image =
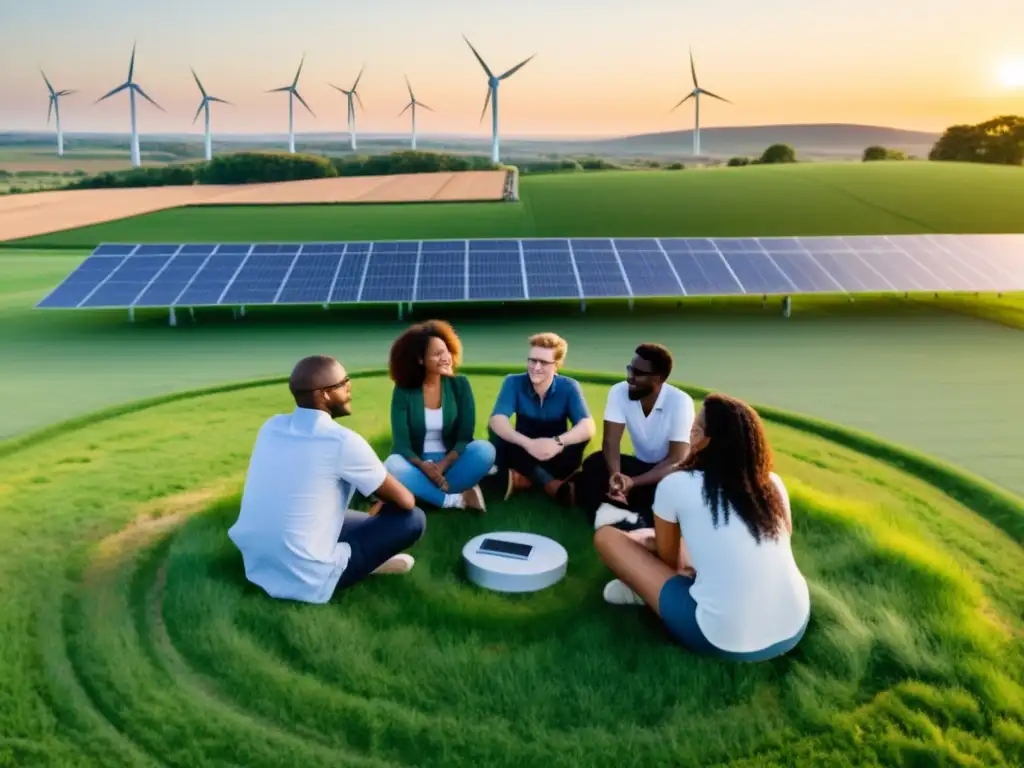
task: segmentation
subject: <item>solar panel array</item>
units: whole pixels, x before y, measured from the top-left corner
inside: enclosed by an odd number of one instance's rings
[[[897,236],[768,238],[606,238],[443,240],[271,244],[102,244],[36,307],[40,308],[115,308],[529,300],[839,293],[945,291],[987,292],[1024,290],[1024,235],[905,235]]]

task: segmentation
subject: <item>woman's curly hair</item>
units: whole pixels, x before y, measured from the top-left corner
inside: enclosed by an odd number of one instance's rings
[[[413,325],[401,334],[392,344],[389,357],[389,377],[399,388],[414,389],[422,386],[425,378],[425,369],[424,358],[430,338],[435,337],[443,341],[452,357],[452,368],[456,371],[462,360],[462,344],[453,327],[444,320],[429,320]]]
[[[759,544],[764,539],[775,539],[786,524],[784,502],[770,475],[773,468],[772,453],[761,421],[756,411],[743,401],[723,394],[709,394],[703,404],[705,419],[704,433],[709,443],[685,464],[685,469],[703,471],[703,497],[711,508],[713,524],[717,527],[720,512],[728,524],[730,508],[739,515]]]

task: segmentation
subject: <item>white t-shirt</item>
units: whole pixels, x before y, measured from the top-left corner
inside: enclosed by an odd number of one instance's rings
[[[425,408],[425,433],[423,449],[423,454],[438,453],[447,453],[443,438],[443,413],[441,408],[433,409]]]
[[[703,472],[678,471],[667,476],[658,484],[653,505],[653,512],[665,521],[678,522],[696,574],[690,593],[697,605],[696,621],[707,639],[719,649],[736,652],[758,651],[794,636],[810,613],[809,587],[793,558],[789,532],[784,528],[776,540],[763,539],[759,545],[740,516],[730,506],[728,524],[724,518],[725,509],[719,508],[718,527],[714,526],[711,510],[702,497]],[[787,510],[789,506],[788,494],[780,478],[773,472],[771,478],[781,493]]]
[[[346,510],[356,489],[366,497],[376,491],[386,479],[386,469],[366,440],[355,432],[336,423],[326,412],[298,407],[292,413],[272,416],[258,432],[249,465],[238,519],[228,534],[243,555],[246,577],[273,597],[323,604],[329,600],[352,554],[349,544],[338,541]]]
[[[612,386],[608,394],[603,420],[625,425],[633,445],[635,458],[647,463],[657,464],[668,456],[670,442],[689,442],[691,426],[695,418],[695,407],[692,398],[685,392],[667,383],[663,385],[654,406],[648,415],[644,414],[640,401],[629,399],[627,382],[623,381]]]

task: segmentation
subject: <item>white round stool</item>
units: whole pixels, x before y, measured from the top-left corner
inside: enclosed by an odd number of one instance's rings
[[[568,557],[566,549],[552,539],[535,534],[519,532],[495,532],[479,535],[467,542],[462,551],[468,579],[478,586],[499,592],[518,593],[539,591],[560,582],[566,571]]]

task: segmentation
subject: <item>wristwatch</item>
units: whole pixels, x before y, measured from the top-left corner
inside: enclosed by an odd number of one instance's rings
[[[552,439],[560,446],[564,446],[561,436],[556,436]]]

